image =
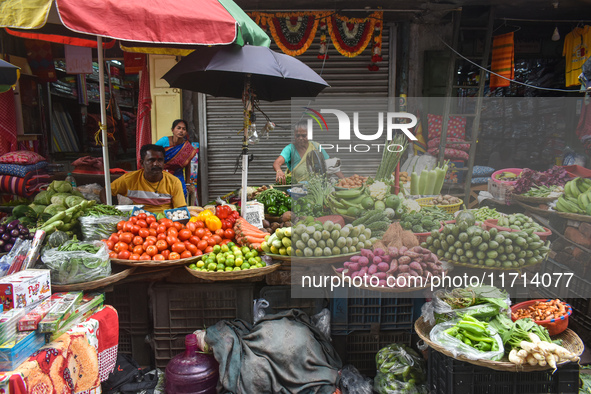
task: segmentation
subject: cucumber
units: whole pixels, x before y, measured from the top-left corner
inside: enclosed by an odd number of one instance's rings
[[[489,246],[487,243],[481,243],[478,247],[479,250],[484,252],[488,250]]]
[[[462,245],[463,249],[465,249],[467,251],[472,249],[472,244],[468,242],[466,242]]]
[[[481,260],[484,260],[486,257],[486,253],[483,251],[477,251],[476,253],[476,257]]]
[[[489,233],[492,238],[496,237],[497,233],[498,233],[498,229],[494,228],[490,228],[492,229],[488,230]]]
[[[499,243],[496,241],[490,241],[488,244],[489,249],[497,249],[499,247]]]
[[[498,234],[494,239],[494,241],[495,241],[500,244],[504,243],[505,239],[505,238],[502,234]]]
[[[506,250],[504,246],[502,245],[501,245],[496,249],[499,254],[505,253]]]
[[[478,236],[476,236],[472,238],[470,242],[471,243],[473,247],[479,247],[479,245],[481,245],[483,241],[482,237]],[[488,246],[487,247],[488,249]]]
[[[482,235],[483,241],[486,242],[490,241],[491,237],[490,232],[488,231],[484,231]]]
[[[496,265],[496,261],[493,259],[489,258],[485,260],[484,264],[489,267],[492,267]]]
[[[455,239],[453,235],[449,234],[448,236],[447,234],[446,240],[448,244],[452,245],[455,241]]]
[[[462,248],[463,245],[462,242],[458,241],[456,241],[453,245],[456,249],[461,248]]]
[[[493,250],[491,250],[486,253],[487,257],[491,259],[496,259],[498,256],[499,255],[497,251]]]
[[[468,241],[469,237],[467,233],[463,232],[458,235],[458,237],[459,241],[464,242]]]

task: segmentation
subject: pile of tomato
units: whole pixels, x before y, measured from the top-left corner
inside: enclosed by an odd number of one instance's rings
[[[110,251],[109,257],[124,260],[174,260],[199,256],[212,251],[214,245],[224,245],[232,241],[235,235],[232,229],[220,229],[213,232],[207,228],[203,221],[190,222],[185,225],[166,218],[158,220],[153,216],[141,213],[117,224],[117,233],[113,233],[107,240],[103,240]]]

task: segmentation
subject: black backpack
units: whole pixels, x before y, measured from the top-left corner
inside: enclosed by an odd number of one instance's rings
[[[116,365],[114,369],[110,374],[107,380],[101,384],[103,393],[108,394],[120,393],[125,394],[133,394],[138,393],[153,394],[155,388],[158,382],[158,374],[148,374],[146,370],[142,369],[139,365],[130,355],[118,353],[117,358]]]

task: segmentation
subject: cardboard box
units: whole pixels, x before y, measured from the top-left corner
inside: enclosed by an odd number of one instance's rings
[[[46,269],[26,269],[28,270],[18,272],[0,279],[0,300],[4,306],[4,310],[9,310],[15,308],[23,308],[45,299],[51,296],[51,289],[50,270]]]
[[[0,346],[0,371],[12,371],[21,364],[36,351],[40,349],[45,343],[45,335],[34,331],[19,333],[15,341],[5,343]]]
[[[514,186],[503,183],[497,182],[491,178],[488,181],[488,192],[492,194],[493,198],[498,201],[507,205],[511,203],[513,188],[514,190]]]

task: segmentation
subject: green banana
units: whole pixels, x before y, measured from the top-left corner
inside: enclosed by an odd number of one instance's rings
[[[570,202],[578,206],[578,196],[576,197],[572,196],[574,197],[568,196],[566,199],[566,201]]]
[[[354,198],[348,199],[344,199],[342,200],[346,200],[349,202],[355,204],[357,204],[361,203],[362,200],[368,196],[364,193],[363,193],[359,196]]]
[[[345,209],[348,208],[339,201],[332,195],[334,193],[332,193],[327,196],[327,200],[332,206],[332,207],[341,209]]]
[[[587,206],[586,209],[586,214],[591,216],[591,204]]]
[[[581,194],[582,193],[586,193],[591,187],[591,185],[586,184],[588,183],[583,182],[583,178],[579,178],[576,184],[577,187]]]
[[[557,201],[556,206],[557,210],[561,212],[568,212],[568,210],[565,204],[566,204],[566,200],[562,197],[564,196],[560,196]]]
[[[567,197],[572,197],[577,198],[580,193],[579,189],[576,185],[577,180],[581,178],[576,178],[566,183],[565,188],[565,192]]]
[[[352,199],[361,196],[363,193],[363,188],[358,189],[342,190],[341,190],[334,192],[334,196],[339,198],[346,199]]]
[[[587,209],[586,208],[589,204],[590,203],[588,197],[586,193],[581,193],[578,198],[578,206],[583,210]]]
[[[583,181],[584,184],[590,187],[591,187],[591,178],[584,178]]]
[[[351,207],[359,208],[362,209],[362,207],[358,204],[353,203],[352,200],[341,199],[336,201],[340,202],[343,205],[348,208]]]

